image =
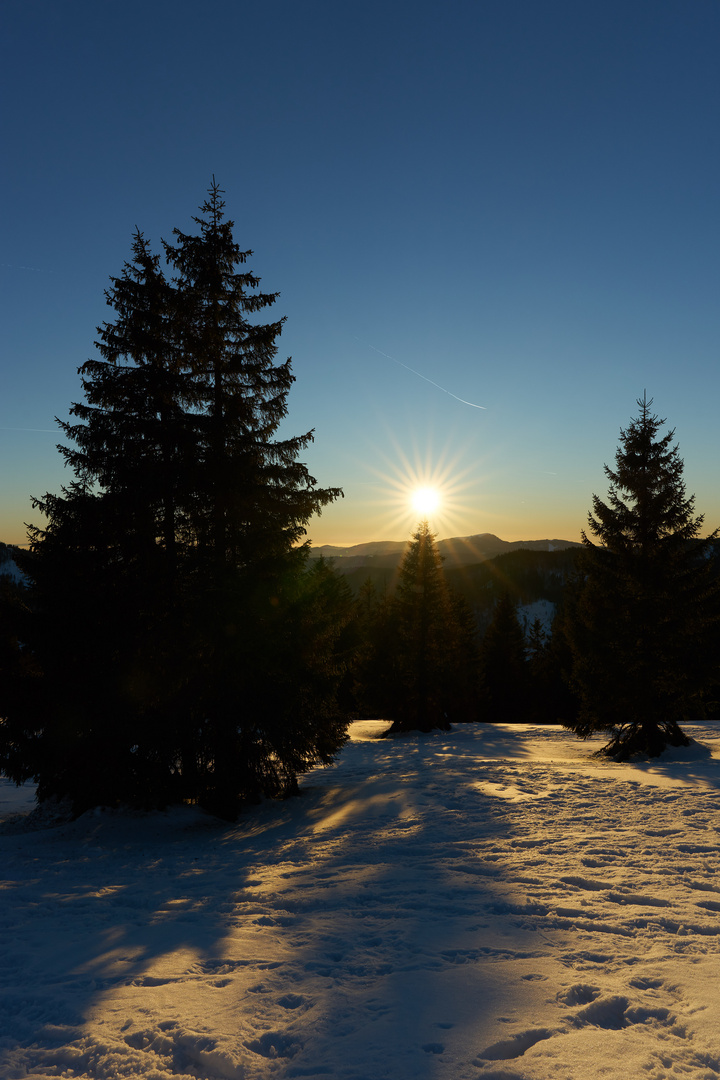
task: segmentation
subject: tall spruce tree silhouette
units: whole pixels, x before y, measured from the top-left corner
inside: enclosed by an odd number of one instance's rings
[[[396,591],[383,616],[384,644],[390,653],[383,670],[383,702],[393,723],[387,734],[393,735],[410,731],[428,732],[434,729],[448,730],[452,720],[473,718],[476,705],[475,683],[467,676],[477,668],[473,632],[464,601],[450,593],[444,575],[441,556],[427,521],[421,521],[409,545],[400,568]]]
[[[573,659],[571,683],[581,702],[578,718],[565,723],[582,738],[597,732],[611,733],[603,752],[621,761],[637,751],[655,757],[668,745],[688,744],[679,723],[702,717],[717,668],[716,651],[709,636],[718,626],[718,579],[711,555],[717,532],[701,540],[697,538],[704,518],[694,515],[694,497],[686,495],[679,449],[673,443],[674,431],[659,435],[664,422],[649,411],[653,400],[638,399],[639,415],[621,434],[614,470],[604,466],[610,485],[607,502],[594,495],[588,527],[601,543],[595,546],[583,532],[585,548],[578,583],[569,596],[565,629]]]
[[[328,756],[316,756],[320,746],[341,745],[340,735],[313,743],[313,734],[324,722],[339,727],[339,721],[327,715],[328,703],[305,693],[309,669],[291,662],[305,651],[296,640],[289,649],[284,605],[296,603],[296,576],[304,568],[307,550],[298,544],[312,515],[342,494],[339,488],[321,489],[298,457],[313,439],[313,433],[278,440],[276,431],[287,414],[287,397],[294,380],[290,360],[276,363],[277,344],[285,319],[262,324],[250,317],[274,305],[278,294],[259,292],[260,280],[244,267],[251,252],[241,250],[233,237],[233,222],[225,219],[222,195],[214,180],[193,235],[174,229],[175,244],[165,244],[166,257],[177,274],[174,284],[182,305],[177,324],[181,350],[188,363],[192,410],[197,414],[197,455],[192,477],[193,562],[196,570],[190,590],[192,619],[205,628],[199,682],[213,687],[203,711],[203,734],[193,751],[191,742],[184,755],[198,772],[206,803],[222,808],[237,786],[252,796],[294,787],[297,772]],[[195,718],[191,718],[186,730],[198,731]],[[301,761],[291,749],[297,744],[302,747]]]
[[[239,249],[214,179],[192,235],[178,231],[164,250],[174,276],[170,281],[139,231],[133,239],[133,257],[105,294],[116,318],[99,328],[98,358],[81,367],[85,400],[72,406],[73,421],[60,425],[72,445],[59,448],[75,477],[60,495],[49,494],[34,503],[47,518],[47,526],[31,528],[31,548],[23,566],[31,579],[34,616],[27,643],[42,675],[38,691],[24,708],[15,701],[0,734],[0,767],[10,768],[10,746],[21,742],[28,749],[22,762],[13,756],[12,779],[37,779],[39,797],[69,796],[77,809],[100,802],[157,805],[173,799],[192,799],[231,817],[241,801],[293,789],[298,774],[318,762],[329,762],[347,737],[333,700],[339,673],[336,649],[351,599],[331,584],[331,568],[307,570],[306,525],[313,514],[343,493],[337,488],[320,488],[299,458],[314,434],[277,439],[293,377],[290,362],[276,363],[277,342],[284,320],[262,323],[252,317],[274,303],[278,294],[259,292],[259,279],[243,267],[251,252]]]

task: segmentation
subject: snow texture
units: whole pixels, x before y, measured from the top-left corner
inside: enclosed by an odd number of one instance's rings
[[[300,799],[264,803],[231,827],[190,808],[152,814],[98,811],[68,822],[60,807],[32,817],[32,789],[0,784],[0,928],[0,1076],[237,1080],[331,1077],[343,1080],[594,1080],[679,1080],[707,1080],[720,1076],[720,1032],[717,1019],[720,929],[720,884],[717,873],[720,818],[720,731],[709,723],[688,726],[696,742],[654,761],[617,765],[591,757],[601,740],[582,743],[559,727],[466,725],[446,733],[377,741],[386,724],[358,724],[337,765],[307,775]]]
[[[11,559],[7,559],[0,563],[0,577],[6,577],[15,582],[20,582],[24,580],[24,576],[15,562]]]
[[[556,613],[556,606],[553,602],[546,599],[540,599],[530,603],[518,606],[517,613],[525,634],[527,636],[535,620],[539,621],[545,633],[549,633]]]

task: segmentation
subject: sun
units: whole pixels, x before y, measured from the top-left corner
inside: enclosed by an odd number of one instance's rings
[[[365,465],[377,477],[372,486],[379,489],[376,498],[367,500],[367,507],[379,508],[375,513],[382,513],[381,531],[390,535],[405,535],[416,528],[419,520],[427,520],[433,531],[442,537],[463,535],[462,529],[468,532],[467,520],[475,511],[477,476],[479,461],[476,455],[468,457],[463,448],[452,450],[449,444],[435,450],[429,437],[424,437],[424,444],[413,443],[408,447],[398,442],[393,431],[388,430],[390,451],[383,453],[381,466]]]
[[[436,512],[440,505],[441,500],[440,495],[437,489],[432,487],[422,487],[414,490],[411,495],[411,504],[416,513],[420,514],[424,519]]]

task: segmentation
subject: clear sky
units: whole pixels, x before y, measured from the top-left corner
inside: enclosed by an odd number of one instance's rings
[[[29,500],[65,483],[55,423],[82,394],[76,369],[94,352],[95,326],[110,316],[102,291],[128,258],[136,225],[158,250],[175,225],[187,232],[214,173],[225,193],[227,210],[264,290],[281,292],[271,317],[288,316],[278,359],[291,355],[297,380],[289,399],[288,435],[316,429],[306,461],[321,486],[343,486],[346,497],[310,524],[314,544],[406,538],[417,516],[406,499],[415,483],[438,483],[444,498],[432,522],[440,537],[492,531],[507,540],[580,536],[594,493],[606,495],[603,462],[612,463],[621,426],[628,424],[645,389],[677,435],[688,487],[709,529],[720,525],[720,306],[720,4],[713,0],[362,0],[203,0],[125,0],[120,5],[77,0],[4,0],[0,17],[0,64],[3,225],[0,237],[0,540],[24,542],[24,521],[41,521]]]

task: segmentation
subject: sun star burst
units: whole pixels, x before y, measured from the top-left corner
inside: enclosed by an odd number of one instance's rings
[[[440,495],[437,489],[432,487],[421,487],[413,491],[411,495],[411,504],[413,508],[422,518],[426,518],[433,514],[439,508],[441,500]]]

